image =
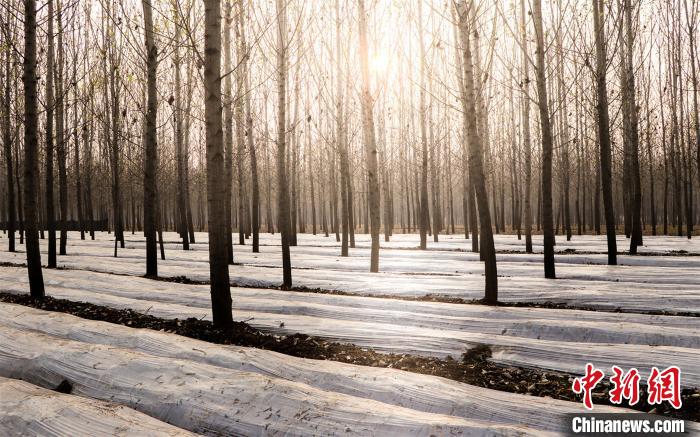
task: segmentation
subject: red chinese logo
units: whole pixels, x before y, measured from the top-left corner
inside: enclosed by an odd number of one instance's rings
[[[639,402],[639,386],[640,376],[638,371],[636,368],[632,368],[626,375],[620,367],[612,366],[614,374],[611,378],[614,388],[609,391],[611,404],[621,404],[623,399],[627,399],[631,407]]]
[[[681,409],[682,403],[680,386],[681,370],[676,366],[671,366],[660,372],[657,367],[653,367],[647,380],[648,394],[648,404],[653,405],[668,401],[675,409]],[[614,387],[609,391],[610,403],[617,405],[621,404],[623,399],[627,400],[630,406],[636,405],[640,399],[639,385],[641,377],[639,372],[635,367],[626,372],[618,366],[612,365],[613,375],[609,378]],[[594,367],[592,363],[587,363],[584,376],[574,379],[572,386],[574,393],[582,394],[584,407],[589,410],[593,410],[592,392],[605,375],[603,371]]]
[[[604,376],[604,372],[598,369],[595,369],[591,363],[586,363],[586,372],[584,376],[580,378],[576,378],[573,382],[573,391],[578,394],[583,393],[583,400],[584,406],[591,411],[593,408],[591,392]]]
[[[671,366],[660,372],[656,367],[653,367],[650,375],[648,379],[648,402],[650,405],[659,404],[667,400],[674,408],[679,409],[682,405],[680,393],[680,380],[681,370],[676,366]]]

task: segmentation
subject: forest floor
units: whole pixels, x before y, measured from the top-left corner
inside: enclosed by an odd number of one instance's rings
[[[347,259],[340,257],[336,238],[299,234],[299,245],[291,249],[295,289],[279,290],[281,279],[279,235],[261,235],[261,254],[252,254],[250,245],[234,247],[236,265],[230,266],[235,319],[240,322],[235,333],[218,333],[211,329],[206,234],[197,233],[197,243],[184,253],[174,233],[166,233],[166,261],[159,260],[160,280],[143,278],[145,249],[143,236],[127,234],[127,244],[114,259],[111,236],[98,233],[96,241],[80,241],[78,233],[69,233],[68,255],[58,257],[60,269],[43,271],[48,295],[54,297],[34,310],[18,304],[38,306],[22,296],[28,289],[23,253],[0,252],[0,301],[0,325],[0,377],[19,378],[45,388],[56,388],[67,380],[72,394],[122,404],[167,423],[199,434],[259,434],[262,430],[306,434],[368,434],[382,435],[463,433],[534,434],[565,432],[564,414],[585,411],[569,387],[574,375],[582,375],[586,361],[612,375],[611,367],[638,368],[645,379],[653,365],[661,369],[675,364],[682,369],[683,409],[671,414],[700,422],[700,275],[700,242],[678,237],[646,237],[641,256],[620,255],[618,266],[606,266],[604,236],[574,236],[571,243],[557,237],[557,280],[543,280],[541,254],[523,254],[524,242],[511,235],[496,235],[501,307],[478,305],[483,293],[483,267],[464,238],[440,235],[440,243],[429,242],[427,251],[417,250],[418,236],[396,234],[389,243],[382,242],[379,274],[369,274],[369,237],[357,234],[357,246]],[[595,412],[624,410],[606,406],[608,384],[597,389]],[[654,408],[643,402],[635,408],[647,412]],[[657,407],[653,412],[670,415],[669,408]],[[541,238],[535,237],[535,251],[541,250]],[[624,236],[617,241],[621,250],[627,246]],[[255,380],[248,388],[240,380]]]

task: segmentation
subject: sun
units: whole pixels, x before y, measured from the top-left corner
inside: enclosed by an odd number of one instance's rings
[[[370,69],[372,73],[378,76],[384,76],[388,70],[389,60],[387,56],[383,53],[375,53],[370,60]]]

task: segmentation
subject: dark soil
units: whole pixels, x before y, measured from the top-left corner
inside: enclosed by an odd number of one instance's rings
[[[64,379],[54,390],[55,391],[60,393],[69,394],[72,392],[73,387],[71,383],[67,380]]]
[[[404,354],[387,354],[349,344],[342,344],[302,334],[278,336],[260,331],[243,322],[235,322],[231,330],[215,329],[211,322],[194,318],[184,319],[163,319],[129,310],[119,310],[83,302],[76,302],[48,297],[42,300],[36,300],[27,295],[0,293],[0,301],[24,305],[46,310],[67,313],[83,318],[108,322],[136,328],[143,328],[172,333],[217,344],[228,344],[266,349],[302,358],[329,360],[374,367],[393,368],[423,374],[438,376],[474,385],[503,391],[571,401],[580,401],[580,396],[574,394],[571,385],[574,377],[568,374],[511,366],[500,366],[490,361],[491,349],[486,345],[475,345],[459,359],[449,357],[442,359]],[[687,389],[682,392],[683,408],[675,411],[665,403],[654,408],[645,403],[646,396],[642,394],[640,403],[631,408],[639,410],[696,421],[700,421],[700,389]],[[598,386],[594,393],[594,401],[599,404],[608,404],[607,391],[611,388],[607,382]],[[56,388],[60,391],[70,390],[70,381]]]

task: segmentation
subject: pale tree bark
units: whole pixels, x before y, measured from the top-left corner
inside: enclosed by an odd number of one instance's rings
[[[473,223],[471,219],[470,200],[473,201],[473,191],[470,182],[468,170],[469,151],[467,139],[468,132],[467,127],[466,120],[463,116],[460,147],[462,171],[462,194],[463,192],[462,204],[464,228],[465,239],[469,239],[469,235]],[[462,113],[466,113],[466,90],[464,80],[464,71],[462,55],[460,48],[459,26],[455,25],[454,30],[455,60],[456,73]],[[456,14],[456,8],[452,8],[452,14],[454,22],[458,24],[458,18]],[[478,252],[478,245],[477,248],[472,247],[473,252]]]
[[[567,86],[565,82],[564,71],[565,60],[562,39],[563,25],[560,21],[556,34],[557,58],[557,93],[559,109],[558,111],[559,119],[559,146],[561,149],[561,166],[560,170],[563,195],[562,194],[563,224],[568,242],[572,236],[570,199],[570,161],[569,157],[570,141],[568,117],[569,112],[567,102]],[[560,15],[564,13],[562,7],[561,0],[558,0],[558,7]]]
[[[115,235],[114,257],[117,257],[117,241],[119,241],[121,249],[125,247],[122,205],[121,182],[121,157],[119,140],[120,112],[119,80],[117,74],[119,66],[116,61],[116,56],[114,53],[115,47],[112,47],[110,56],[112,60],[110,67],[109,80],[109,93],[111,100],[111,125],[107,124],[107,130],[111,129],[111,137],[109,132],[105,132],[106,136],[109,136],[111,165],[112,169],[112,196],[113,220]]]
[[[233,111],[232,107],[233,95],[232,84],[231,41],[232,9],[231,0],[225,0],[224,31],[224,42],[223,46],[224,72],[225,76],[224,83],[223,111],[225,158],[225,170],[226,174],[225,179],[225,207],[227,235],[227,254],[228,264],[233,264],[234,260],[232,237],[232,196],[233,192],[232,188],[233,170]],[[242,227],[239,214],[239,229]],[[242,246],[245,242],[242,238],[240,242]],[[238,202],[242,202],[241,198]]]
[[[667,151],[666,142],[667,134],[666,136],[664,103],[664,93],[666,88],[659,87],[659,103],[661,126],[661,141],[664,166],[663,197],[663,234],[668,236],[668,204],[669,172],[669,161]],[[659,63],[661,60],[661,54],[659,51]]]
[[[244,17],[247,11],[246,4],[246,0],[238,0],[239,9],[238,22],[240,45],[239,51],[241,55],[238,68],[240,68],[243,79],[243,97],[245,105],[245,133],[250,160],[252,199],[251,229],[253,241],[251,250],[255,253],[259,252],[260,205],[260,195],[257,156],[253,128],[253,116],[251,106],[251,99],[250,76],[248,64],[250,57],[250,48],[247,43],[246,38]]]
[[[383,206],[383,217],[384,239],[388,243],[392,234],[393,225],[392,220],[392,204],[393,200],[391,191],[392,181],[390,176],[389,167],[388,147],[386,137],[386,129],[383,115],[379,119],[379,144],[378,148],[379,154],[379,158],[381,165],[381,173],[382,177],[381,182],[382,195],[384,199]],[[378,110],[379,114],[383,114],[383,106],[382,109]]]
[[[313,159],[312,155],[309,151],[307,154],[306,152],[307,169],[309,177],[310,187],[311,216],[312,218],[312,235],[317,235],[317,213],[316,200],[315,177],[315,172],[313,166]],[[307,142],[306,146],[308,151],[312,150],[312,140],[310,132],[306,136]],[[308,94],[308,87],[307,92]]]
[[[248,200],[245,195],[245,181],[244,174],[245,156],[244,107],[243,97],[244,92],[245,72],[242,64],[244,55],[241,51],[242,47],[240,43],[240,24],[237,17],[234,27],[237,41],[237,65],[235,69],[236,81],[236,93],[231,92],[229,98],[233,99],[235,94],[234,118],[236,137],[236,150],[237,184],[238,195],[237,214],[239,245],[245,245],[245,239],[248,233],[248,225],[247,227],[248,216],[246,212]],[[230,42],[225,43],[227,54],[230,58]],[[226,68],[228,74],[231,70],[230,60]],[[243,12],[239,8],[238,17]],[[229,37],[230,32],[226,32],[227,37]],[[226,13],[230,17],[230,10]]]
[[[433,115],[434,101],[433,80],[431,80],[429,85],[430,101],[428,109],[429,142],[430,144],[429,156],[430,166],[429,164],[430,177],[432,213],[432,226],[433,242],[439,242],[439,233],[441,229],[441,217],[439,195],[439,178],[438,174],[439,156],[439,147],[436,143],[435,138],[435,132],[436,128],[434,122]]]
[[[657,236],[657,218],[655,194],[654,156],[652,151],[651,134],[651,109],[649,103],[651,80],[651,76],[648,72],[646,76],[645,93],[645,105],[646,111],[645,132],[645,136],[647,152],[647,158],[649,189],[649,198],[650,214],[651,230],[652,236]]]
[[[278,25],[277,34],[278,45],[277,50],[277,84],[278,92],[277,123],[277,172],[278,224],[281,236],[283,267],[283,287],[288,288],[292,286],[292,275],[289,244],[290,232],[290,213],[286,163],[286,92],[287,70],[287,21],[285,0],[276,0],[276,9]]]
[[[177,0],[173,0],[173,19],[175,31],[173,60],[174,68],[174,92],[173,109],[174,137],[176,157],[177,185],[178,225],[178,231],[182,239],[183,246],[183,250],[189,250],[189,242],[187,206],[187,189],[186,179],[187,165],[184,154],[183,147],[183,129],[181,68],[182,60],[180,50],[180,45],[182,44],[181,31],[180,14],[177,8],[178,4]]]
[[[299,122],[300,85],[301,73],[300,75],[301,62],[297,57],[294,78],[293,117],[288,128],[290,138],[289,149],[287,152],[287,167],[288,181],[290,188],[290,212],[289,241],[291,246],[297,246],[298,198],[297,179],[297,171],[299,151],[299,136],[296,128]],[[337,225],[337,191],[334,191],[333,224],[334,231],[336,234],[336,241],[339,241],[339,229]],[[297,56],[300,56],[303,50],[300,36],[296,41],[296,50]],[[300,22],[298,26],[302,26]]]
[[[419,219],[420,227],[420,248],[424,251],[427,247],[427,233],[430,226],[429,221],[429,213],[427,180],[428,166],[428,154],[426,118],[426,57],[423,39],[422,6],[423,0],[418,0],[418,33],[420,40],[419,46],[420,46],[420,106],[419,110],[421,137],[421,162],[420,185],[420,215]]]
[[[698,171],[698,179],[700,182],[700,122],[698,114],[699,109],[698,104],[698,88],[697,67],[696,63],[697,57],[697,42],[696,38],[697,26],[696,28],[698,10],[696,0],[691,0],[690,13],[688,9],[688,1],[684,0],[685,13],[688,30],[690,53],[693,105],[693,121],[695,137],[696,160],[696,164]]]
[[[486,178],[483,165],[483,149],[481,136],[477,126],[475,87],[470,38],[471,23],[470,16],[470,8],[474,7],[473,1],[460,0],[456,5],[459,22],[460,34],[460,40],[462,51],[462,60],[464,71],[464,106],[466,110],[463,114],[466,125],[467,139],[469,147],[469,171],[475,191],[481,229],[481,253],[485,266],[485,295],[484,302],[490,305],[495,305],[498,300],[498,284],[496,258],[486,184]]]
[[[86,97],[83,110],[83,143],[85,144],[84,155],[85,155],[84,162],[85,174],[84,172],[85,188],[85,203],[87,214],[87,219],[89,223],[89,231],[91,240],[95,240],[95,221],[92,196],[92,167],[93,163],[92,148],[93,136],[94,132],[93,125],[93,118],[88,115],[88,105],[90,108],[89,114],[94,114],[94,87],[91,82],[87,94],[89,97],[90,106]]]
[[[59,255],[67,255],[67,217],[68,209],[67,186],[67,171],[66,167],[67,155],[67,142],[65,136],[65,114],[64,91],[64,63],[63,26],[62,22],[63,10],[63,6],[59,0],[57,2],[57,23],[58,27],[57,44],[57,65],[55,70],[56,100],[56,123],[57,155],[59,174],[59,195],[60,217],[60,234]]]
[[[13,160],[12,148],[11,103],[12,62],[10,50],[5,50],[5,62],[3,96],[3,103],[2,138],[4,150],[6,166],[7,198],[7,220],[8,252],[15,252],[15,236],[16,214],[15,189],[13,170],[14,165]],[[10,32],[9,23],[9,13],[8,16],[6,29],[9,37]],[[10,5],[7,5],[8,10]]]
[[[83,58],[83,74],[90,79],[86,90],[83,99],[82,118],[83,116],[82,130],[84,149],[84,155],[83,162],[85,189],[84,193],[85,201],[85,207],[89,226],[88,230],[90,234],[91,240],[95,240],[95,220],[92,197],[93,183],[92,179],[93,171],[93,151],[94,121],[95,107],[94,82],[88,72],[92,69],[88,67],[88,56]],[[84,40],[89,41],[91,31],[90,26],[85,26],[84,31]],[[91,3],[85,3],[85,12],[86,16],[90,16],[91,10]]]
[[[641,211],[642,205],[641,178],[640,174],[639,153],[638,110],[636,102],[636,91],[633,60],[634,56],[634,34],[632,28],[632,8],[630,0],[623,0],[625,32],[625,58],[623,62],[626,77],[623,96],[625,100],[622,104],[625,109],[622,114],[627,119],[625,136],[629,144],[631,180],[631,207],[632,223],[630,243],[630,254],[636,254],[638,246],[643,244],[642,237]]]
[[[143,210],[144,216],[144,232],[146,239],[146,276],[155,278],[158,274],[156,230],[156,215],[158,211],[157,180],[158,155],[157,146],[157,91],[156,87],[157,65],[157,48],[154,38],[151,0],[143,0],[142,4],[144,16],[144,31],[147,61],[147,97],[145,143],[144,166],[144,198]]]
[[[265,91],[263,101],[263,115],[264,125],[263,144],[265,160],[265,169],[268,176],[266,186],[266,221],[268,234],[269,233],[274,235],[274,226],[272,214],[272,195],[271,191],[273,179],[271,171],[269,147],[269,133],[267,112],[268,108],[268,93]]]
[[[224,151],[223,140],[221,84],[221,0],[205,0],[204,79],[205,101],[205,120],[207,179],[207,200],[209,247],[210,279],[213,319],[214,327],[221,329],[230,329],[233,324],[228,264],[227,231],[224,197],[226,193],[225,186]]]
[[[343,70],[341,67],[341,28],[340,7],[339,0],[335,0],[336,22],[336,142],[340,158],[340,163],[341,183],[340,182],[341,202],[342,239],[341,246],[341,256],[346,257],[349,255],[348,243],[349,237],[350,216],[349,181],[350,176],[349,172],[348,153],[347,146],[345,142],[345,126],[344,111]]]
[[[525,0],[520,0],[520,23],[521,45],[521,73],[522,77],[521,81],[522,85],[521,104],[521,116],[523,145],[525,182],[523,203],[524,205],[526,253],[532,253],[532,219],[531,196],[532,170],[532,153],[530,129],[530,106],[529,85],[530,81],[529,74],[529,57],[528,53],[525,6]]]
[[[54,75],[54,57],[55,53],[54,42],[54,29],[53,25],[54,15],[54,7],[53,0],[48,0],[48,43],[47,64],[46,87],[46,131],[45,184],[46,220],[48,231],[48,268],[57,268],[56,251],[56,230],[54,204],[54,134],[53,130],[54,122],[54,87],[53,83]]]
[[[76,186],[75,187],[75,192],[77,211],[78,226],[81,240],[85,240],[85,235],[83,209],[82,201],[83,201],[82,178],[80,167],[79,127],[78,118],[79,111],[78,110],[79,99],[77,81],[77,67],[78,63],[74,61],[73,75],[72,73],[74,104],[73,116],[74,156],[74,169]]]
[[[603,0],[593,0],[594,29],[596,52],[596,81],[598,128],[598,135],[600,150],[600,171],[601,175],[608,250],[608,265],[617,265],[617,250],[615,230],[615,217],[613,204],[611,150],[609,126],[609,119],[606,74],[606,56],[604,22],[604,7]]]
[[[537,46],[536,61],[536,78],[542,138],[542,170],[541,174],[542,204],[542,222],[544,241],[544,264],[545,278],[555,279],[554,247],[555,241],[553,223],[552,192],[552,169],[553,137],[548,103],[545,64],[545,50],[542,17],[541,0],[533,0],[533,21],[535,29]]]
[[[189,177],[189,155],[190,139],[191,113],[192,99],[187,98],[184,114],[184,130],[183,135],[184,137],[182,163],[183,161],[183,189],[185,197],[185,204],[187,212],[187,220],[189,237],[189,241],[194,244],[196,242],[195,237],[191,202],[190,198]],[[187,67],[187,72],[186,95],[191,97],[194,84],[193,77],[193,60],[188,56]]]
[[[24,204],[22,200],[23,196],[23,191],[21,181],[24,174],[20,175],[20,169],[22,169],[20,162],[20,152],[19,141],[15,141],[14,146],[15,168],[16,169],[15,176],[15,184],[17,187],[17,205],[19,228],[19,243],[20,245],[24,244],[25,229],[24,224]],[[19,138],[19,132],[21,123],[16,123],[15,130],[16,136],[14,137]]]
[[[519,177],[520,169],[518,164],[520,160],[518,156],[520,154],[517,131],[516,118],[516,100],[514,97],[514,91],[516,80],[514,70],[512,63],[509,68],[509,75],[510,125],[510,130],[512,136],[510,150],[510,168],[511,174],[510,178],[511,192],[511,228],[516,231],[518,240],[521,240],[521,208],[520,203],[521,199],[520,192],[521,190]],[[501,189],[505,192],[505,186]]]
[[[358,13],[360,48],[360,58],[362,77],[362,94],[361,99],[363,128],[367,171],[369,200],[368,204],[370,220],[371,240],[371,249],[370,272],[378,272],[379,266],[380,196],[378,176],[377,151],[373,113],[373,106],[374,102],[370,90],[367,35],[367,29],[364,0],[358,0]]]
[[[31,297],[37,299],[43,299],[45,295],[41,261],[37,220],[37,184],[39,171],[37,134],[38,130],[37,87],[36,34],[37,27],[36,14],[36,0],[24,0],[24,51],[23,74],[24,96],[24,200],[24,231],[26,235],[26,251],[28,275]]]

